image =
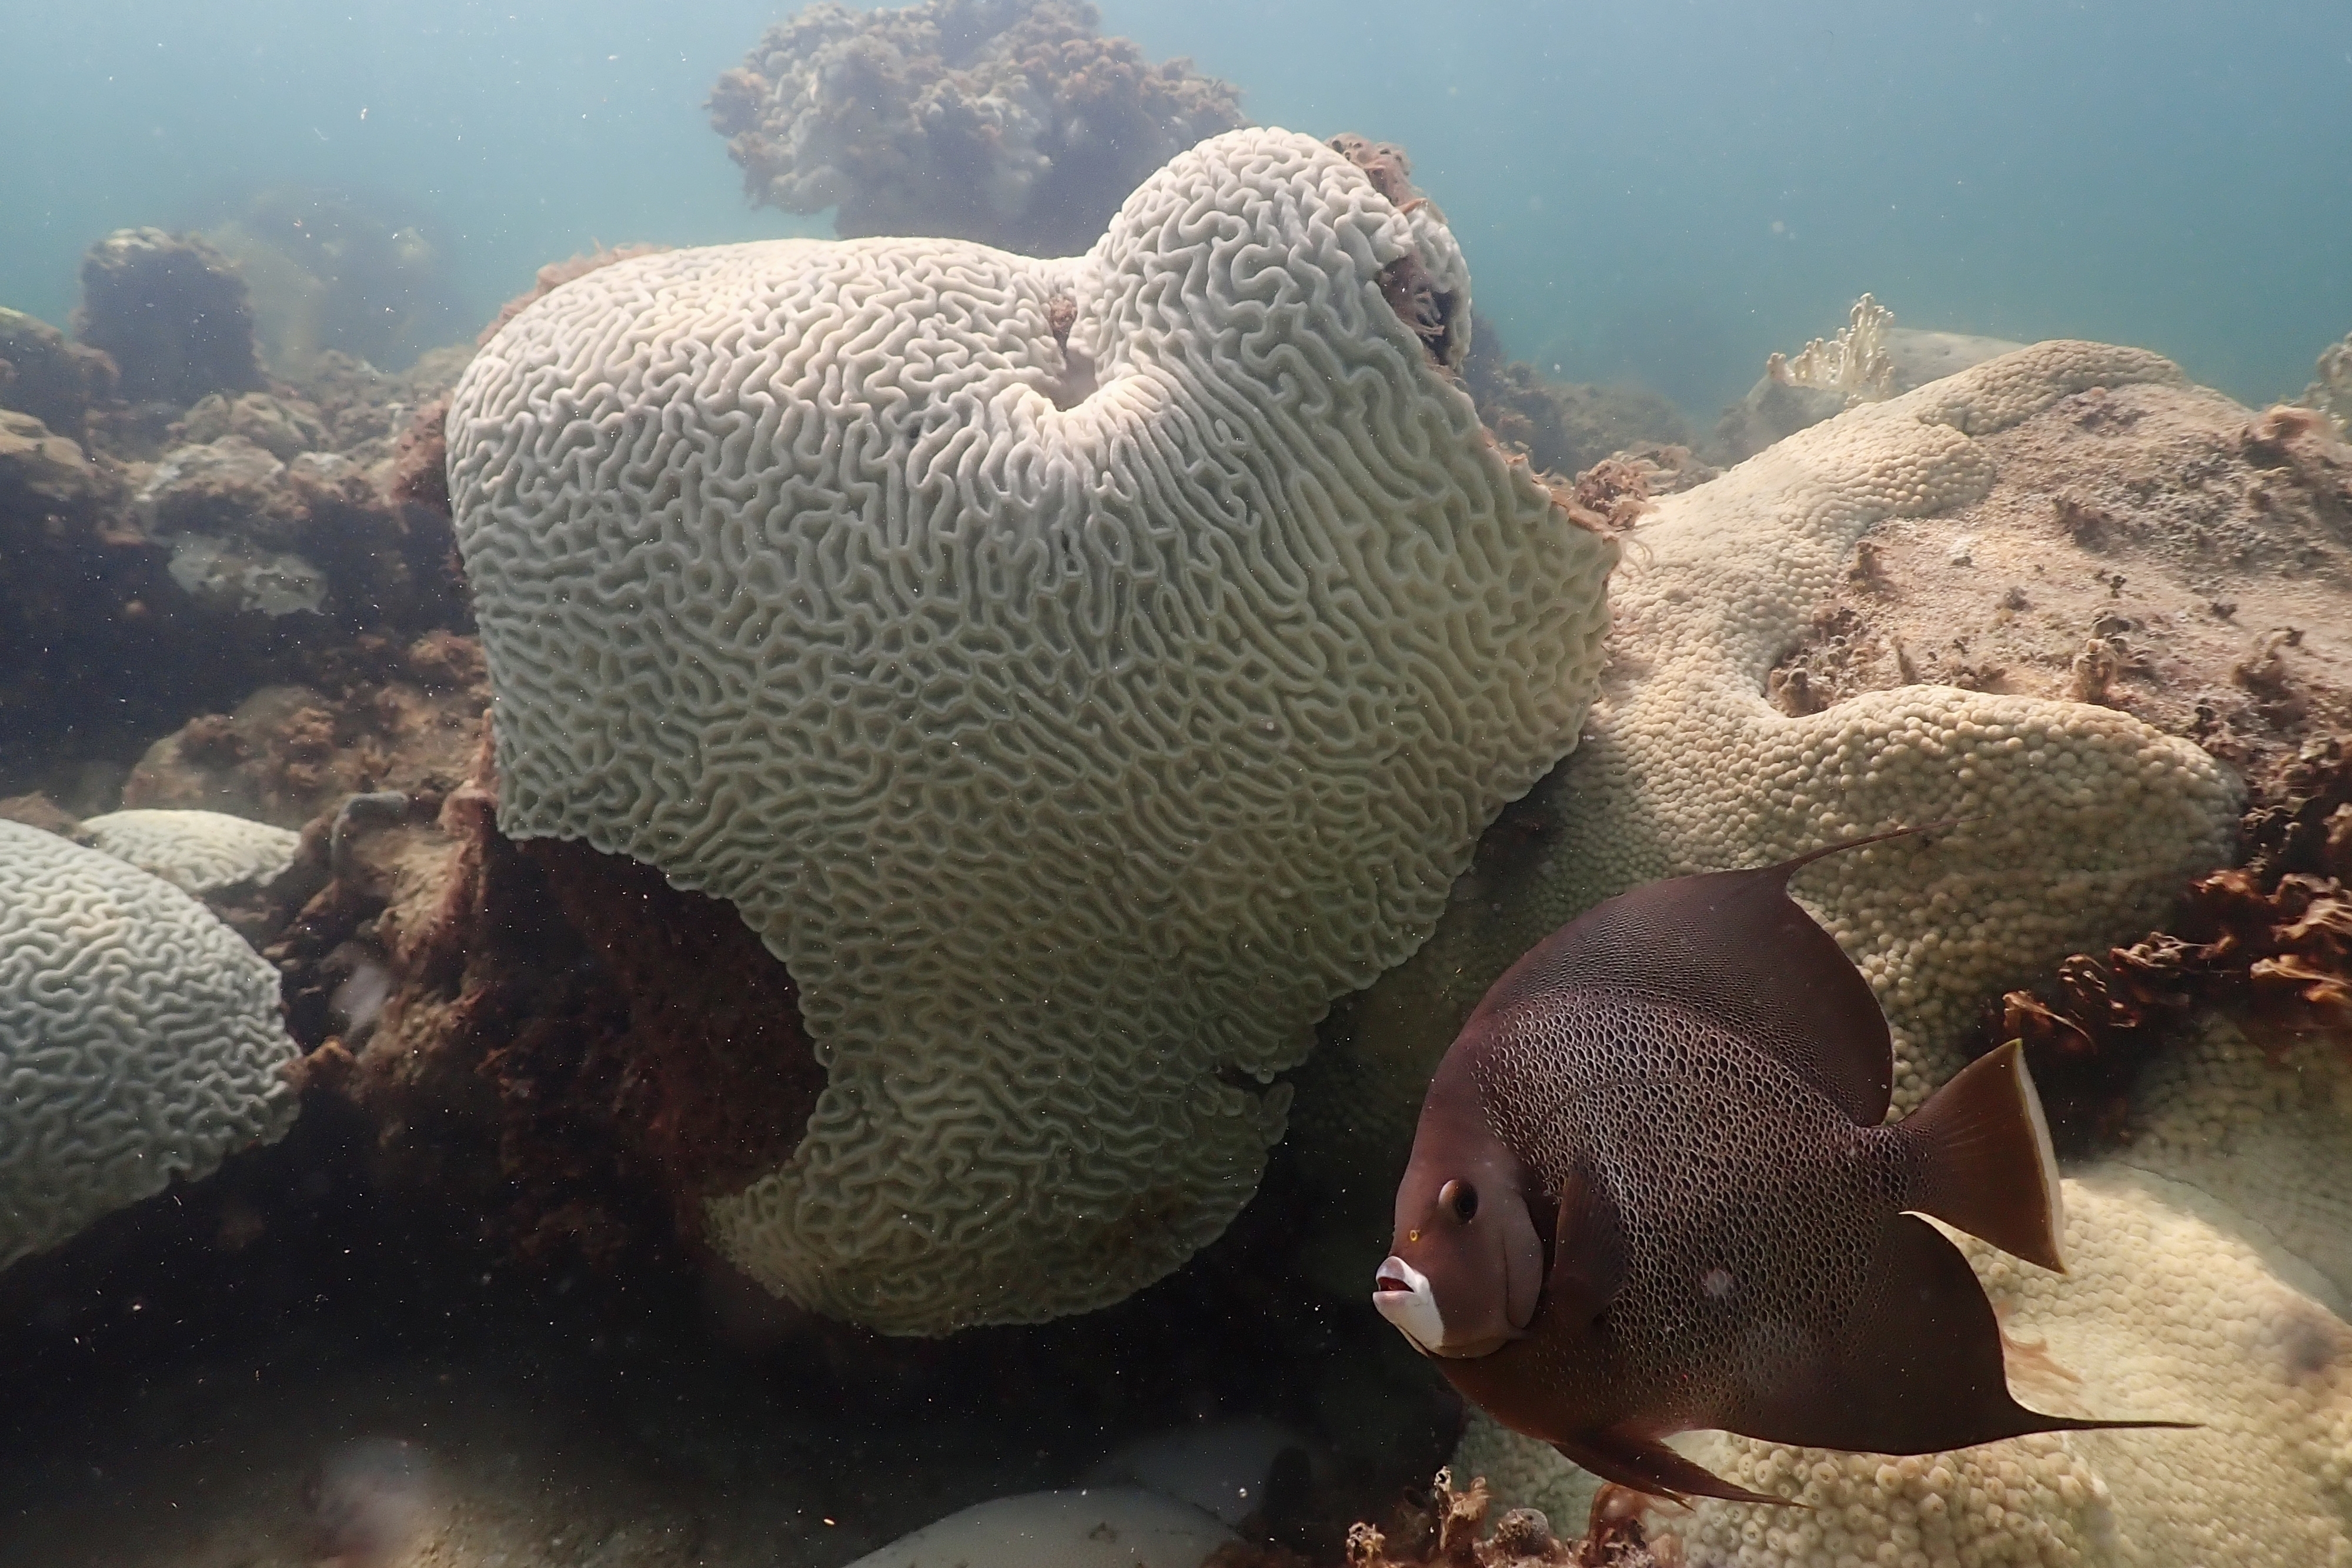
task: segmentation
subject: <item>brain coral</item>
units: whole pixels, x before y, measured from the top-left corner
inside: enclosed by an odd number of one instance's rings
[[[95,1218],[161,1190],[174,1177],[208,1174],[227,1153],[281,1135],[296,1116],[297,1097],[280,1071],[297,1054],[279,1020],[277,970],[188,895],[131,865],[35,829],[0,820],[0,1061],[7,1092],[0,1098],[0,1267],[65,1240]]]
[[[593,272],[531,304],[484,348],[457,388],[448,424],[451,494],[495,693],[501,827],[513,836],[580,838],[733,902],[793,974],[829,1086],[787,1164],[704,1209],[715,1237],[749,1272],[800,1302],[896,1333],[1045,1318],[1116,1301],[1214,1238],[1254,1188],[1318,1015],[1423,940],[1486,820],[1570,747],[1597,676],[1614,551],[1490,443],[1447,366],[1461,354],[1467,270],[1433,208],[1392,202],[1351,162],[1306,137],[1265,130],[1216,137],[1153,175],[1086,256],[1042,262],[954,241],[776,242],[641,256]]]
[[[2021,1396],[2053,1410],[2196,1420],[2196,1430],[2106,1431],[2030,1437],[1947,1454],[1895,1458],[1795,1449],[1713,1432],[1685,1439],[1695,1458],[1738,1483],[1800,1500],[1811,1512],[1697,1501],[1689,1516],[1653,1516],[1659,1531],[1676,1534],[1693,1568],[1826,1568],[1843,1563],[2032,1565],[2053,1568],[2198,1563],[2297,1568],[2352,1563],[2352,1331],[2326,1304],[2331,1287],[2306,1269],[2263,1256],[2256,1225],[2190,1186],[2112,1164],[2066,1182],[2068,1275],[2054,1275],[1961,1238],[2011,1335],[2011,1378]],[[1465,1439],[1456,1468],[1508,1480],[1507,1498],[1576,1518],[1592,1483],[1549,1450],[1481,1420]]]
[[[1932,685],[1903,685],[1793,716],[1769,700],[1768,677],[1878,522],[1967,506],[1997,478],[1981,439],[2089,386],[2179,379],[2170,363],[2141,350],[2057,340],[2020,350],[1801,432],[1707,484],[1664,498],[1638,530],[1616,587],[1612,660],[1577,751],[1505,820],[1430,944],[1349,1006],[1349,1037],[1301,1076],[1298,1136],[1318,1180],[1354,1190],[1343,1272],[1351,1280],[1375,1266],[1387,1236],[1387,1205],[1428,1074],[1471,1007],[1515,956],[1591,904],[1643,881],[1688,872],[1770,863],[1822,842],[1885,827],[1962,821],[1956,831],[1830,858],[1805,872],[1795,887],[1869,977],[1894,1026],[1897,1107],[1914,1106],[1953,1069],[1981,1005],[2043,976],[2063,957],[2145,931],[2191,877],[2222,862],[2236,824],[2237,780],[2198,746],[2095,705]]]
[[[201,894],[243,883],[266,883],[283,873],[293,861],[301,835],[292,831],[220,812],[205,810],[130,810],[87,819],[81,824],[79,836],[94,849],[131,863],[192,894]]]

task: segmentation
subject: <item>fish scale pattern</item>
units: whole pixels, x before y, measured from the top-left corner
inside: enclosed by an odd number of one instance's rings
[[[1610,1303],[1611,1375],[1622,1406],[1704,1425],[1738,1415],[1748,1390],[1774,1386],[1790,1365],[1812,1360],[1839,1337],[1866,1291],[1880,1235],[1904,1199],[1905,1167],[1879,1129],[1861,1129],[1779,1061],[1686,1008],[1622,988],[1591,984],[1568,999],[1496,1019],[1493,1050],[1478,1078],[1496,1134],[1533,1169],[1543,1191],[1560,1191],[1578,1160],[1589,1160],[1622,1218],[1625,1279]],[[1643,1081],[1685,1091],[1648,1095],[1626,1092],[1629,1061]]]
[[[105,1214],[161,1191],[174,1178],[209,1174],[229,1152],[281,1135],[294,1120],[299,1100],[283,1072],[298,1055],[279,1019],[277,970],[191,897],[142,869],[33,828],[0,821],[0,1268],[61,1242]]]
[[[1255,1188],[1317,1017],[1425,937],[1486,821],[1570,747],[1598,676],[1614,544],[1585,529],[1486,437],[1468,398],[1383,298],[1383,270],[1402,267],[1467,318],[1467,269],[1434,208],[1392,205],[1352,163],[1307,137],[1251,130],[1207,141],[1143,184],[1086,256],[1040,261],[954,241],[775,242],[645,256],[593,272],[520,313],[467,371],[448,421],[452,499],[497,702],[501,827],[512,836],[579,838],[730,901],[793,973],[828,1085],[787,1163],[705,1207],[713,1237],[754,1278],[806,1306],[898,1333],[1046,1318],[1102,1305],[1167,1272],[1217,1234]]]

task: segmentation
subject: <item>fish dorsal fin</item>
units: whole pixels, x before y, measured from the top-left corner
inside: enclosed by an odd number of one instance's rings
[[[1823,1092],[1858,1124],[1882,1122],[1891,1101],[1893,1065],[1888,1024],[1868,983],[1831,936],[1787,894],[1795,871],[1828,854],[1920,830],[1903,830],[1828,845],[1778,865],[1682,877],[1646,884],[1596,905],[1528,951],[1491,991],[1473,1018],[1580,989],[1601,987],[1675,1004],[1764,1049]]]

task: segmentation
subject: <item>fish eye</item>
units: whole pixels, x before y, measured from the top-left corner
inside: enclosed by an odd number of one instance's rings
[[[1478,1195],[1475,1186],[1468,1183],[1456,1179],[1444,1184],[1438,1196],[1439,1205],[1451,1210],[1457,1220],[1466,1223],[1475,1218],[1478,1206]]]

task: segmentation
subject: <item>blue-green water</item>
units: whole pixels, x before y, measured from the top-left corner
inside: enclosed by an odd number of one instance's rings
[[[1745,387],[1766,353],[1836,326],[1854,295],[1871,289],[1907,324],[2015,337],[2084,336],[2158,348],[2200,379],[2251,402],[2299,392],[2315,354],[2352,322],[2352,7],[2322,0],[2256,7],[2188,0],[2108,4],[1622,5],[1113,0],[1103,26],[1238,83],[1252,118],[1323,135],[1348,128],[1404,144],[1471,255],[1479,300],[1517,351],[1579,379],[1636,378],[1705,416]],[[786,6],[749,1],[315,5],[279,0],[188,7],[128,0],[68,5],[9,0],[0,130],[0,301],[61,321],[82,247],[116,225],[200,222],[255,188],[288,182],[349,188],[436,239],[472,317],[523,287],[535,266],[603,242],[705,243],[791,232],[794,221],[743,204],[737,172],[699,107],[711,83]]]

